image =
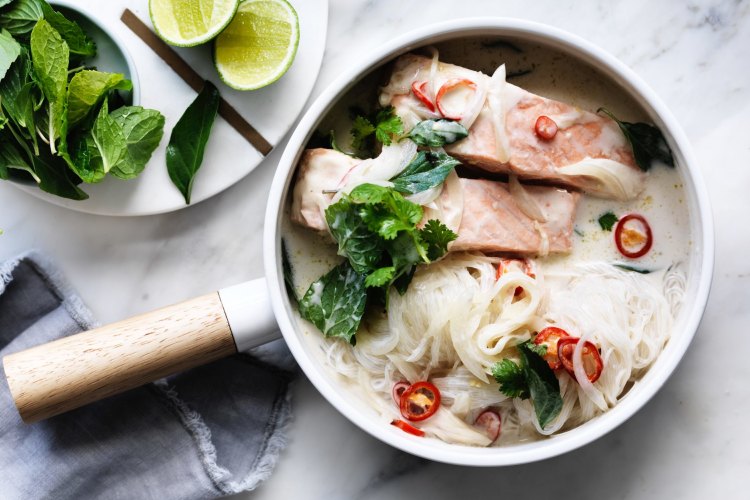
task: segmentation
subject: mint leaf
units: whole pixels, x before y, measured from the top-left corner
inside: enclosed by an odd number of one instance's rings
[[[448,244],[459,236],[437,219],[430,219],[420,231],[420,236],[422,240],[427,246],[427,255],[430,260],[433,261],[443,256],[447,251]]]
[[[521,366],[509,359],[504,359],[500,362],[496,363],[492,368],[492,374],[495,379],[500,385],[500,391],[510,398],[515,398],[528,399],[530,395],[528,384]]]
[[[368,273],[375,269],[380,261],[384,250],[382,240],[367,227],[367,223],[359,216],[357,205],[351,202],[349,198],[345,198],[328,207],[325,212],[325,218],[331,232],[339,247],[338,254],[348,258],[351,265],[357,272]]]
[[[394,183],[394,188],[401,193],[413,194],[427,190],[442,184],[450,173],[461,162],[444,153],[440,152],[430,152],[420,151],[412,162],[400,173],[390,180]]]
[[[132,83],[121,74],[115,73],[108,73],[92,70],[83,70],[73,75],[68,85],[67,94],[68,106],[67,113],[68,127],[72,128],[85,118],[90,111],[95,108],[110,91],[115,89],[132,90]]]
[[[633,123],[621,121],[605,108],[600,108],[596,111],[603,113],[616,122],[630,144],[632,149],[635,161],[641,170],[645,172],[649,170],[653,161],[658,160],[673,168],[674,166],[674,161],[672,153],[661,131],[655,126],[641,122]]]
[[[56,31],[46,20],[40,19],[31,33],[30,46],[33,69],[41,89],[48,103],[47,114],[47,138],[52,153],[56,152],[56,141],[64,131],[65,127],[67,74],[69,61],[69,50],[67,45]]]
[[[125,156],[111,170],[112,175],[124,179],[132,179],[141,173],[162,139],[165,120],[164,116],[158,111],[137,106],[124,106],[112,112],[110,116],[121,128],[126,147]]]
[[[62,14],[54,9],[44,0],[38,0],[41,5],[41,9],[44,17],[54,29],[58,31],[62,38],[67,44],[71,53],[85,57],[92,57],[96,55],[96,46],[92,39],[90,39],[77,23],[69,20]]]
[[[98,182],[127,155],[127,146],[122,128],[110,115],[108,109],[108,103],[104,100],[90,133],[90,140],[87,141],[89,153],[91,154],[91,165],[94,175],[93,180],[83,179],[87,182]]]
[[[310,321],[327,337],[341,337],[351,342],[357,330],[364,312],[367,296],[364,275],[356,272],[346,260],[311,285],[301,300],[299,306],[299,310],[302,317]]]
[[[544,428],[559,415],[562,408],[562,398],[560,394],[559,382],[546,360],[531,348],[531,342],[526,342],[518,346],[521,357],[521,364],[540,427]]]
[[[32,31],[38,20],[43,17],[42,6],[38,0],[16,0],[1,12],[0,17],[0,27],[7,29],[12,35],[24,35]]]
[[[409,133],[409,138],[419,146],[436,147],[440,147],[451,144],[468,136],[468,130],[456,121],[444,119],[438,119],[436,120],[424,120],[415,125]]]
[[[18,43],[8,31],[3,28],[0,32],[0,81],[4,78],[8,70],[21,53],[21,47]]]
[[[606,231],[611,231],[615,223],[618,221],[618,217],[614,213],[610,211],[605,213],[598,218],[598,222],[601,228]]]

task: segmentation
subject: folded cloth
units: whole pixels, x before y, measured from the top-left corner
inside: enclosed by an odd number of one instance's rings
[[[287,390],[293,372],[247,354],[240,354],[203,366],[35,424],[23,424],[10,395],[4,373],[0,377],[0,498],[4,500],[49,498],[164,499],[184,499],[213,498],[255,488],[269,476],[285,443],[284,430],[291,416]],[[0,265],[0,356],[94,327],[92,315],[52,266],[40,255],[32,253]],[[265,348],[264,360],[274,355],[273,349]],[[282,350],[275,359],[286,358]]]

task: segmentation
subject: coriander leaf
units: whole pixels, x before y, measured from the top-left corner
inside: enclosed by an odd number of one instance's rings
[[[201,165],[205,149],[218,108],[220,99],[219,92],[211,82],[205,81],[203,89],[196,98],[188,107],[173,129],[166,152],[166,162],[169,175],[173,183],[180,191],[185,199],[186,204],[190,204],[190,199],[194,178]]]
[[[68,19],[62,14],[54,9],[44,0],[38,0],[40,4],[45,20],[49,22],[54,29],[58,31],[62,38],[68,45],[71,53],[85,57],[92,57],[96,55],[96,46],[93,40],[87,36],[78,24]]]
[[[348,258],[351,265],[357,272],[368,273],[375,269],[381,259],[384,250],[382,240],[368,228],[366,223],[359,215],[359,206],[353,203],[348,198],[344,198],[328,207],[325,212],[325,218],[331,232],[339,247],[338,254]]]
[[[401,135],[403,132],[403,124],[399,116],[396,115],[393,107],[389,106],[377,112],[375,120],[375,135],[377,140],[386,146],[392,144],[392,135]]]
[[[402,195],[392,189],[370,184],[364,184],[355,188],[350,194],[353,201],[366,204],[360,208],[360,217],[366,222],[369,229],[387,240],[395,239],[399,231],[412,231],[423,216],[423,210],[421,206],[404,199]]]
[[[374,271],[366,277],[365,283],[366,287],[382,287],[390,284],[394,277],[395,273],[395,267],[391,266],[380,268]]]
[[[632,149],[635,160],[640,169],[645,172],[649,170],[653,161],[658,160],[673,168],[674,166],[674,161],[672,153],[661,131],[655,126],[641,122],[633,123],[621,121],[617,118],[608,110],[600,107],[597,111],[605,114],[616,122],[630,144]]]
[[[560,394],[559,382],[547,361],[533,350],[530,346],[530,342],[526,342],[518,346],[521,357],[521,364],[529,389],[529,393],[532,400],[540,427],[544,428],[559,415],[562,408],[562,398]]]
[[[8,70],[21,53],[21,47],[18,43],[8,31],[3,28],[0,32],[0,81],[4,78]]]
[[[42,7],[38,0],[17,0],[0,14],[0,27],[4,28],[14,35],[24,35],[32,31],[35,25],[43,16]]]
[[[542,357],[547,354],[547,346],[544,344],[536,344],[532,342],[526,342],[525,347],[536,354]]]
[[[108,73],[92,70],[83,70],[74,74],[68,85],[67,93],[68,107],[67,111],[68,127],[72,128],[85,118],[90,111],[101,102],[104,97],[113,89],[132,90],[132,83],[119,73]]]
[[[362,149],[365,145],[365,140],[375,132],[375,127],[369,120],[362,116],[357,116],[354,120],[351,130],[352,140],[352,144],[355,149]]]
[[[40,86],[48,103],[47,129],[47,138],[52,153],[56,152],[55,142],[65,129],[67,73],[69,61],[69,52],[67,44],[63,41],[58,32],[45,20],[41,18],[32,31],[30,45],[33,69]]]
[[[310,286],[300,302],[299,307],[300,314],[315,325],[327,337],[341,337],[351,342],[357,330],[364,312],[367,296],[364,275],[356,272],[347,260],[320,278]]]
[[[419,146],[438,147],[453,143],[468,136],[468,130],[456,121],[444,119],[439,119],[435,120],[425,120],[418,123],[411,130],[408,137]]]
[[[639,268],[625,264],[619,263],[613,263],[612,265],[617,268],[627,271],[635,272],[641,274],[650,274],[652,271],[648,269],[643,268]]]
[[[124,106],[110,113],[111,118],[121,127],[126,146],[125,156],[111,170],[112,175],[124,179],[132,179],[141,173],[162,139],[165,120],[164,116],[158,111],[137,106]]]
[[[440,221],[435,219],[430,219],[420,231],[421,240],[427,244],[427,255],[431,262],[443,256],[447,251],[447,247],[449,243],[457,238],[457,234],[455,233]]]
[[[404,170],[391,180],[394,184],[394,188],[399,192],[413,194],[427,190],[442,184],[450,173],[461,162],[444,153],[440,152],[430,152],[420,151],[415,158]]]
[[[611,231],[614,225],[618,221],[618,217],[612,212],[610,211],[603,214],[598,218],[598,222],[601,228],[606,231]]]
[[[504,359],[500,362],[496,363],[492,368],[492,374],[495,379],[500,385],[500,391],[510,398],[515,398],[528,399],[530,395],[529,388],[526,378],[522,369],[517,363],[509,359]]]

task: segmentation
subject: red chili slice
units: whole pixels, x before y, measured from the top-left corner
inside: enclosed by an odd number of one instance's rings
[[[493,442],[497,440],[501,432],[501,417],[495,410],[486,410],[479,414],[479,415],[475,421],[475,426],[483,428],[488,438]]]
[[[410,434],[420,437],[422,437],[426,434],[421,430],[401,420],[392,420],[391,424]]]
[[[633,259],[644,256],[651,248],[653,244],[653,235],[650,226],[644,217],[638,214],[628,214],[621,218],[617,224],[614,233],[615,242],[618,250],[623,256]],[[636,221],[642,228],[642,232],[627,226],[632,221]]]
[[[394,384],[392,391],[392,396],[396,404],[400,404],[400,399],[403,393],[409,388],[410,384],[405,381],[401,381]]]
[[[544,140],[548,141],[553,139],[556,135],[558,131],[558,127],[555,121],[544,115],[542,115],[537,118],[534,129],[537,136]]]
[[[427,419],[435,413],[439,408],[441,399],[439,390],[432,383],[425,381],[421,381],[412,385],[402,393],[399,406],[402,416],[408,420],[413,421],[419,421]]]
[[[426,91],[427,81],[419,82],[416,81],[412,83],[411,89],[413,93],[430,111],[435,112],[435,106],[431,100],[427,95]]]
[[[435,102],[439,111],[445,118],[458,121],[463,117],[460,115],[452,115],[446,111],[442,104],[443,97],[449,92],[461,86],[466,86],[472,89],[476,90],[476,84],[468,79],[450,79],[443,84],[438,91],[436,97]]]
[[[551,326],[545,328],[538,333],[534,340],[535,345],[545,345],[547,349],[544,359],[548,362],[549,367],[554,370],[561,368],[561,361],[558,355],[558,342],[562,339],[571,337],[566,331],[557,327]]]
[[[587,341],[582,348],[582,357],[583,367],[589,381],[594,384],[599,378],[603,370],[603,363],[597,348],[593,343]],[[558,356],[563,366],[570,375],[575,378],[573,362],[573,353],[576,346],[580,339],[576,337],[561,338],[558,342]]]

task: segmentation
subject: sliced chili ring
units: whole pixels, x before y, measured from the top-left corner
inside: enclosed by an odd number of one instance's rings
[[[403,393],[409,388],[410,384],[404,380],[399,382],[395,383],[392,389],[392,396],[396,404],[400,404],[400,400]]]
[[[455,89],[462,86],[466,86],[476,91],[476,84],[470,80],[466,79],[457,79],[450,79],[443,84],[438,91],[435,99],[435,103],[440,114],[445,118],[458,121],[463,117],[459,114],[453,114],[448,112],[443,104],[443,99],[446,94]]]
[[[582,348],[582,361],[584,370],[589,381],[594,384],[599,378],[603,370],[603,364],[598,350],[593,343],[586,341]],[[558,356],[563,366],[570,375],[575,378],[573,359],[573,353],[577,344],[580,339],[576,337],[561,338],[558,342]]]
[[[436,108],[434,104],[427,94],[426,89],[428,82],[426,81],[418,82],[416,81],[412,83],[411,89],[416,98],[424,104],[430,111],[434,112]]]
[[[653,244],[653,235],[650,226],[644,217],[638,214],[629,214],[622,217],[618,222],[615,229],[614,234],[615,243],[619,252],[625,257],[633,259],[644,256],[651,248]],[[632,221],[636,221],[642,228],[643,232],[631,228],[626,226]]]
[[[555,121],[549,117],[544,115],[540,115],[537,119],[535,123],[534,130],[537,136],[544,140],[548,141],[553,139],[556,135],[558,131],[558,127]]]
[[[501,418],[498,412],[494,410],[488,409],[479,414],[475,421],[474,425],[482,428],[487,436],[492,442],[496,441],[501,433]]]
[[[400,411],[403,417],[411,421],[419,421],[427,419],[435,413],[439,408],[441,399],[439,390],[432,383],[425,381],[420,381],[412,385],[403,392],[400,398]]]
[[[535,345],[545,345],[547,349],[546,353],[543,357],[547,361],[550,368],[554,370],[561,368],[561,361],[558,355],[558,345],[560,340],[562,339],[571,337],[566,331],[557,327],[551,326],[545,328],[538,333],[534,340]]]
[[[426,434],[421,430],[413,426],[402,420],[398,420],[394,419],[391,424],[408,433],[420,437],[422,437]]]

